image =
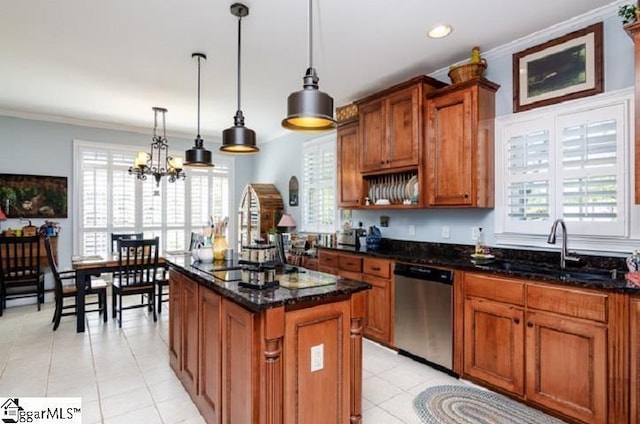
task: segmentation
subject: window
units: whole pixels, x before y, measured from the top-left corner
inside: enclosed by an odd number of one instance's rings
[[[619,244],[621,239],[638,237],[630,228],[630,216],[634,209],[629,206],[630,168],[629,162],[631,95],[627,91],[604,95],[589,100],[567,103],[560,106],[513,115],[497,120],[497,135],[502,144],[497,150],[497,165],[496,236],[499,242],[514,244],[541,244],[545,242],[553,221],[559,218],[564,219],[571,235],[583,249],[588,249],[590,245],[606,245],[609,238],[612,245]]]
[[[335,231],[336,210],[336,139],[334,135],[306,142],[303,147],[302,209],[302,219],[301,230],[307,232],[318,233]]]
[[[225,217],[235,218],[229,214],[231,202],[230,194],[232,161],[217,159],[214,168],[186,169],[187,179],[170,183],[163,177],[158,187],[152,177],[142,181],[129,174],[128,170],[134,159],[137,150],[129,147],[76,141],[74,145],[76,166],[74,179],[77,190],[75,196],[75,216],[81,217],[75,221],[75,242],[74,251],[82,255],[106,255],[111,251],[110,232],[143,232],[146,237],[160,237],[162,251],[184,250],[188,245],[191,231],[199,231],[209,225],[209,216],[218,219]]]

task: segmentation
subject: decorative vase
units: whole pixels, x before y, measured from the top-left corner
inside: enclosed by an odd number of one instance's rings
[[[225,236],[214,236],[213,249],[214,260],[225,260],[225,253],[228,246]]]

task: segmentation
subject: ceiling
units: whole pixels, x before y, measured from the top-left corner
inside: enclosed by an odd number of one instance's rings
[[[222,130],[232,125],[236,107],[237,18],[228,11],[232,0],[112,0],[99,2],[83,0],[45,0],[11,1],[0,2],[0,114],[82,122],[151,133],[153,119],[152,106],[167,107],[167,133],[195,137],[197,117],[197,61],[191,58],[191,52],[205,52],[209,59],[202,63],[201,132],[206,140],[219,140]],[[475,44],[485,51],[610,3],[606,0],[460,0],[456,2],[416,0],[315,0],[314,5],[314,64],[320,78],[320,89],[331,94],[337,107],[419,74],[427,74],[466,58]],[[251,13],[242,20],[242,106],[248,127],[256,131],[259,144],[289,133],[279,125],[286,113],[286,100],[289,93],[302,89],[302,77],[308,64],[307,13],[308,2],[300,0],[254,0],[245,2]],[[455,28],[449,37],[435,41],[426,36],[427,29],[444,21]]]

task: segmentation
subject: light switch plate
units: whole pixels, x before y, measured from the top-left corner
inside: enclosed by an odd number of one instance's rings
[[[409,225],[409,235],[414,236],[415,234],[415,225]]]
[[[448,226],[442,226],[441,231],[441,237],[445,239],[449,239],[450,237],[450,227]]]
[[[324,344],[313,346],[311,348],[311,372],[315,372],[323,369],[324,365],[323,362]]]

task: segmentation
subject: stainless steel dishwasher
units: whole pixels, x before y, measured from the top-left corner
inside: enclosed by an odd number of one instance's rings
[[[399,348],[400,353],[426,362],[452,374],[453,328],[452,324],[453,316],[453,272],[436,268],[398,263],[395,267],[394,274],[395,299],[394,310],[394,345]]]

